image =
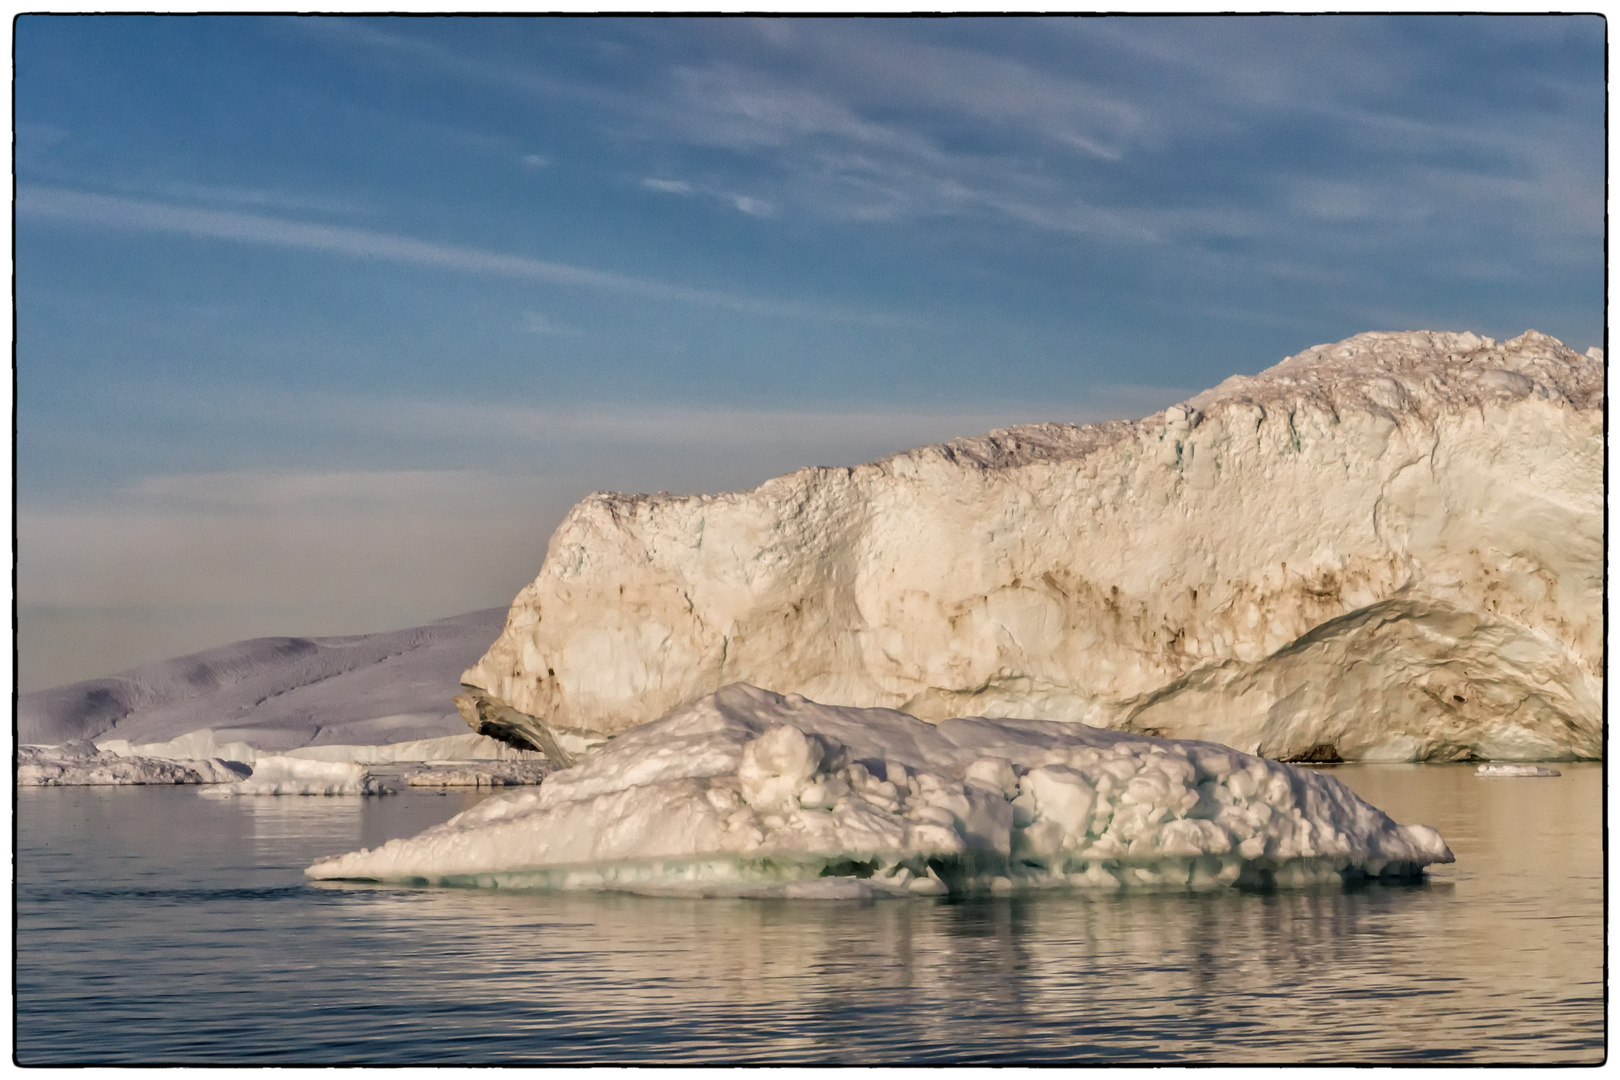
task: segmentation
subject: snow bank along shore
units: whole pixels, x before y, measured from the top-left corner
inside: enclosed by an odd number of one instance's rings
[[[1593,758],[1601,755],[1604,362],[1532,331],[1505,343],[1464,333],[1371,333],[1307,350],[1254,377],[1238,376],[1141,422],[1028,425],[911,451],[855,468],[807,468],[743,493],[706,496],[596,494],[577,505],[553,537],[538,577],[518,595],[499,639],[461,681],[564,732],[624,732],[736,681],[843,705],[891,707],[930,720],[972,714],[1080,721],[1126,731],[1215,741],[1277,759],[1370,761]]]
[[[362,879],[434,884],[838,898],[1048,887],[1192,889],[1263,885],[1296,886],[1365,878],[1411,878],[1431,863],[1453,861],[1440,835],[1423,825],[1398,825],[1326,773],[1265,760],[1211,743],[1162,739],[1074,724],[1021,720],[949,719],[934,725],[891,710],[832,707],[739,684],[619,736],[575,767],[549,775],[542,787],[494,797],[423,834],[317,863],[305,872],[314,879]]]

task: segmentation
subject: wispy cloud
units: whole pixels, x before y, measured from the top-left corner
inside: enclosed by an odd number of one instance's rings
[[[687,181],[655,178],[648,177],[641,181],[643,187],[662,193],[686,196],[700,194],[719,200],[748,215],[763,218],[775,216],[777,207],[771,202],[751,196],[704,186],[695,185]]]
[[[584,332],[580,330],[557,324],[550,316],[531,311],[523,313],[522,320],[523,329],[527,332],[533,334],[551,336],[582,336]]]
[[[775,207],[770,202],[749,196],[743,195],[732,195],[729,200],[737,210],[748,215],[758,217],[769,217],[775,215]]]
[[[1601,227],[1602,153],[1570,153],[1592,139],[1590,117],[1534,108],[1534,101],[1591,103],[1593,86],[1544,76],[1502,107],[1436,92],[1436,64],[1461,61],[1396,21],[1370,18],[1217,18],[1175,20],[1124,18],[995,21],[972,43],[911,26],[855,20],[683,21],[643,49],[653,62],[611,87],[479,58],[394,28],[332,19],[307,30],[347,45],[531,99],[578,101],[647,145],[723,154],[706,184],[656,178],[654,191],[710,194],[743,211],[895,224],[941,217],[982,218],[1117,246],[1183,250],[1219,248],[1236,235],[1318,255],[1347,243],[1346,222],[1392,223],[1397,204],[1432,205],[1431,229],[1459,232],[1458,208],[1498,221],[1545,262],[1568,262],[1567,244],[1547,237],[1585,238]],[[1301,137],[1335,143],[1343,150],[1280,180],[1221,158],[1251,146],[1257,158],[1277,158],[1276,139],[1298,144]],[[1546,34],[1545,19],[1494,26],[1486,19],[1452,27],[1484,37]],[[1166,184],[1163,177],[1189,168],[1188,156],[1211,157],[1219,184]],[[1226,256],[1263,276],[1273,252]],[[1475,182],[1443,180],[1436,170],[1471,173]],[[1491,183],[1505,174],[1518,186]]]
[[[688,195],[692,194],[694,190],[690,183],[679,180],[664,179],[648,177],[642,180],[642,185],[648,189],[669,194]]]
[[[906,323],[890,315],[850,311],[819,304],[761,299],[715,290],[695,289],[645,279],[521,256],[429,242],[370,230],[129,199],[112,196],[25,185],[18,188],[16,210],[21,218],[63,220],[121,229],[197,236],[234,242],[303,249],[362,259],[373,259],[452,271],[495,275],[636,295],[653,299],[720,308],[753,315],[876,324]]]
[[[1237,236],[1264,241],[1274,253],[1240,260],[1262,274],[1278,248],[1332,250],[1351,240],[1338,226],[1351,222],[1408,229],[1415,221],[1448,235],[1474,235],[1466,217],[1489,217],[1548,262],[1568,261],[1567,241],[1601,231],[1601,154],[1572,155],[1571,148],[1592,147],[1592,124],[1573,115],[1545,115],[1520,102],[1499,109],[1445,105],[1429,88],[1436,57],[1379,20],[1225,19],[1202,20],[1101,19],[1039,23],[1039,32],[1069,37],[1081,64],[1116,71],[1108,86],[980,49],[925,44],[890,31],[842,22],[772,25],[760,34],[772,47],[752,64],[731,60],[674,66],[663,123],[682,138],[767,160],[782,186],[771,198],[835,216],[887,222],[927,216],[991,215],[1034,228],[1119,244],[1195,247]],[[1223,171],[1221,188],[1160,184],[1151,170],[1185,168],[1175,157],[1217,135],[1232,146],[1302,129],[1341,141],[1356,152],[1274,185],[1263,172]],[[1554,101],[1589,100],[1592,86],[1574,84],[1543,90]],[[1129,179],[1140,177],[1160,190],[1144,200]],[[1393,230],[1379,238],[1386,250],[1406,240]],[[1121,55],[1141,58],[1134,71],[1117,63]]]
[[[1273,246],[1336,245],[1340,236],[1315,229],[1352,220],[1408,224],[1432,204],[1435,220],[1457,205],[1561,236],[1602,227],[1595,159],[1575,168],[1565,149],[1578,138],[1521,118],[1470,116],[1446,122],[1408,115],[1382,102],[1413,99],[1390,88],[1417,84],[1425,57],[1369,28],[1367,48],[1350,48],[1324,24],[1231,19],[1181,28],[1123,19],[1054,24],[1094,49],[1109,41],[1151,59],[1168,78],[1133,78],[1104,91],[1086,81],[980,51],[929,45],[838,22],[773,29],[771,43],[791,64],[745,66],[733,61],[675,67],[666,124],[687,139],[768,159],[785,186],[774,197],[827,214],[880,221],[943,215],[991,215],[1028,227],[1118,244],[1196,246],[1233,236],[1261,237]],[[1247,139],[1292,116],[1362,144],[1369,166],[1298,177],[1292,194],[1255,175],[1226,199],[1201,197],[1201,204],[1139,199],[1106,172],[1126,164],[1141,169],[1182,143],[1221,130]],[[1496,163],[1446,182],[1423,165],[1446,155],[1448,147],[1494,155]],[[1495,182],[1504,167],[1522,179],[1516,186]],[[1397,144],[1408,157],[1396,164],[1389,157]],[[1058,147],[1080,153],[1066,163]]]
[[[206,184],[169,181],[157,181],[139,185],[129,185],[123,189],[131,193],[154,195],[190,202],[213,203],[288,211],[351,215],[363,212],[368,208],[360,201],[276,189],[218,184]]]

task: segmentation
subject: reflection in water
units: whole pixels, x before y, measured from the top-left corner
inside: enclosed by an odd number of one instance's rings
[[[1336,774],[1395,818],[1438,826],[1459,857],[1420,885],[1267,894],[1131,895],[1048,894],[952,903],[698,900],[613,895],[304,886],[298,873],[313,857],[415,832],[483,797],[409,794],[386,799],[197,799],[191,792],[32,790],[19,799],[18,1058],[27,1064],[51,1061],[842,1061],[1597,1061],[1602,1053],[1601,769],[1575,765],[1558,780],[1476,780],[1465,767],[1345,766]]]

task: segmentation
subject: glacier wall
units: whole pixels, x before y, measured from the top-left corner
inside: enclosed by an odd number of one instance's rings
[[[838,705],[894,708],[931,721],[964,714],[1070,720],[1150,734],[1215,741],[1266,756],[1359,760],[1550,759],[1601,755],[1604,360],[1532,331],[1502,344],[1467,333],[1372,333],[1308,350],[1254,377],[1238,376],[1152,418],[1079,427],[1038,423],[915,450],[855,468],[807,468],[743,493],[696,496],[595,494],[576,506],[554,535],[538,577],[515,598],[503,634],[462,680],[559,727],[613,733],[653,720],[728,683],[745,682]]]

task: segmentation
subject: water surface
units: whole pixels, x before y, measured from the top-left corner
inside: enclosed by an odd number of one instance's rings
[[[417,792],[382,798],[199,798],[192,788],[23,789],[18,796],[16,1060],[23,1065],[140,1063],[1035,1062],[1597,1062],[1603,1058],[1602,768],[1564,764],[1561,779],[1475,779],[1470,766],[1338,766],[1332,773],[1400,821],[1435,825],[1459,857],[1420,884],[1295,892],[1117,896],[1068,893],[977,900],[763,901],[309,885],[300,872],[315,858],[413,833],[477,802],[482,796]]]

